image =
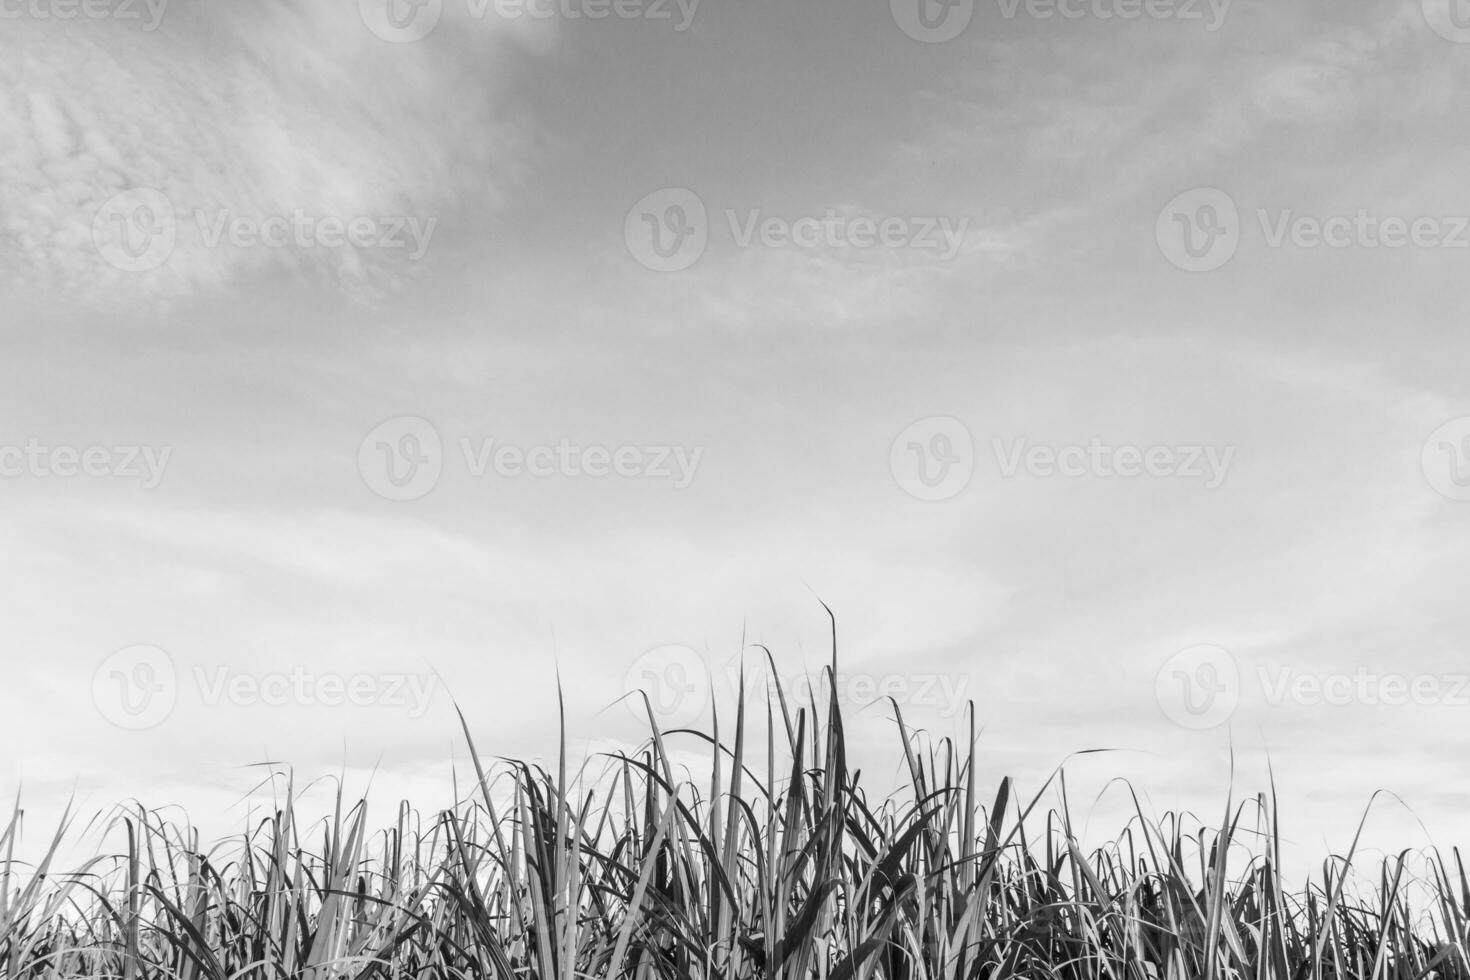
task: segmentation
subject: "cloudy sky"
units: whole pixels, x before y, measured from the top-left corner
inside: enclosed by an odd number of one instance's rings
[[[723,0],[355,0],[215,2],[0,2],[0,344],[0,532],[9,683],[0,688],[7,789],[43,815],[75,793],[88,813],[123,799],[184,806],[205,826],[230,824],[266,760],[311,776],[347,771],[353,786],[442,807],[465,758],[455,699],[485,752],[544,758],[555,751],[557,670],[576,746],[631,745],[641,728],[618,698],[644,686],[671,723],[704,719],[731,694],[728,666],[765,643],[788,679],[826,661],[832,607],[855,737],[878,786],[893,773],[889,693],[916,725],[962,736],[961,702],[975,701],[986,769],[1030,784],[1078,749],[1116,748],[1068,767],[1075,803],[1126,775],[1160,808],[1191,807],[1214,820],[1235,767],[1236,797],[1278,781],[1290,838],[1340,850],[1375,789],[1401,795],[1370,821],[1383,846],[1465,843],[1470,499],[1465,263],[1470,262],[1470,150],[1459,135],[1470,62],[1470,16],[1442,3],[1077,0],[730,3]]]

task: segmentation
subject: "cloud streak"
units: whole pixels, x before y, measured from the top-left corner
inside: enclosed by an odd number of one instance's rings
[[[219,3],[169,10],[158,32],[117,21],[15,21],[0,38],[0,193],[0,261],[12,279],[32,288],[105,303],[122,298],[167,299],[272,275],[323,280],[358,293],[390,288],[413,272],[410,250],[384,245],[388,230],[493,208],[510,184],[516,139],[498,114],[493,63],[506,38],[486,29],[471,40],[402,47],[385,44],[368,32],[349,5],[318,5],[309,9],[271,2],[231,7]],[[142,269],[118,268],[95,231],[98,213],[120,194],[141,189],[158,193],[171,209],[177,237],[164,261]],[[273,228],[287,220],[311,225],[311,235],[278,236],[276,247],[230,229]],[[376,223],[380,235],[343,235],[353,221]],[[344,227],[335,240],[322,234],[322,222]],[[122,221],[137,217],[125,198]],[[222,241],[209,240],[225,221]]]

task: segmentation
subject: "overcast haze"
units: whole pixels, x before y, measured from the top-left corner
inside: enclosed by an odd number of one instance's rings
[[[1470,489],[1467,311],[1470,19],[1434,2],[1032,3],[761,3],[562,0],[558,6],[346,0],[96,4],[64,21],[62,0],[6,2],[0,32],[0,295],[5,373],[0,392],[1,593],[11,679],[0,690],[8,788],[49,814],[74,791],[92,811],[135,796],[227,830],[266,759],[311,776],[340,771],[431,808],[451,802],[450,766],[465,759],[453,698],[487,753],[551,756],[559,669],[576,746],[633,745],[642,726],[617,700],[641,677],[674,720],[692,720],[746,643],[767,645],[788,678],[826,661],[834,611],[846,694],[857,705],[891,693],[915,724],[962,736],[961,701],[975,700],[986,767],[1030,782],[1079,749],[1120,749],[1075,763],[1079,787],[1127,775],[1158,804],[1218,813],[1235,749],[1237,794],[1266,788],[1268,752],[1294,839],[1341,849],[1375,788],[1399,792],[1441,845],[1465,843]],[[893,764],[888,706],[856,713],[853,735],[881,784]],[[1374,823],[1384,847],[1424,843],[1412,817],[1390,806]]]

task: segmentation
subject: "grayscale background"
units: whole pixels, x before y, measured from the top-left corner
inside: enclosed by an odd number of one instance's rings
[[[351,792],[446,807],[467,761],[456,701],[485,752],[541,758],[556,752],[558,675],[573,754],[635,745],[647,728],[621,698],[644,689],[668,726],[727,719],[742,653],[759,698],[768,646],[783,682],[799,684],[830,658],[829,605],[836,616],[840,691],[870,787],[898,776],[892,705],[914,726],[963,737],[972,700],[986,769],[1033,789],[1074,751],[1112,748],[1068,762],[1068,792],[1109,838],[1132,806],[1108,781],[1125,776],[1159,809],[1190,808],[1212,821],[1226,797],[1278,786],[1289,844],[1341,850],[1377,789],[1368,848],[1461,843],[1470,827],[1460,766],[1470,744],[1466,585],[1470,578],[1470,193],[1464,93],[1470,89],[1470,6],[1458,0],[891,0],[302,0],[0,0],[0,606],[7,680],[0,688],[4,788],[44,827],[74,797],[86,813],[129,799],[182,807],[207,833],[236,829],[267,763],[345,777]]]

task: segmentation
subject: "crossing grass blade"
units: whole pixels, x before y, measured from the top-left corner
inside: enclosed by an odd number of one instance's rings
[[[112,822],[120,848],[63,873],[54,864],[73,828],[70,810],[34,867],[15,858],[23,820],[18,802],[0,838],[0,965],[6,978],[165,980],[853,980],[1470,980],[1470,884],[1459,852],[1432,853],[1418,876],[1404,853],[1373,869],[1355,868],[1361,825],[1346,854],[1325,861],[1319,880],[1295,887],[1283,878],[1276,789],[1235,805],[1228,790],[1219,824],[1195,827],[1177,813],[1150,821],[1133,793],[1133,818],[1109,846],[1088,848],[1075,832],[1062,768],[1023,797],[1009,777],[985,792],[973,706],[963,742],[917,732],[890,700],[907,783],[898,794],[870,799],[852,760],[837,687],[835,654],[815,686],[828,694],[801,702],[773,681],[761,705],[746,698],[744,665],[733,710],[706,731],[662,730],[647,698],[648,738],[635,750],[572,766],[559,690],[560,741],[554,770],[480,755],[469,717],[459,714],[476,781],[472,795],[433,815],[399,806],[392,826],[373,834],[365,801],[350,802],[338,790],[330,817],[306,826],[290,776],[272,813],[226,840],[205,848],[194,831],[138,807]],[[709,765],[698,778],[680,778],[680,760],[705,752]]]

